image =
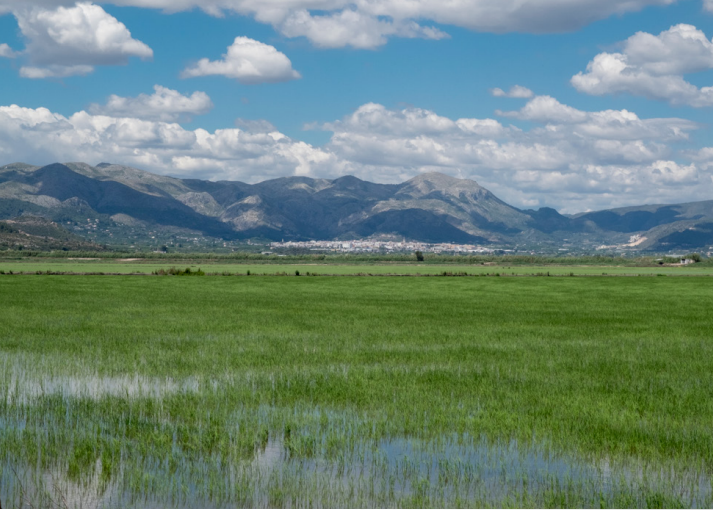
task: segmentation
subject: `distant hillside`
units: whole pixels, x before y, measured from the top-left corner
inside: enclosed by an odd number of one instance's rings
[[[102,219],[105,232],[134,231],[136,226],[176,229],[221,239],[241,239],[258,237],[276,240],[342,239],[355,238],[403,238],[428,242],[448,242],[506,246],[544,246],[593,251],[602,245],[624,249],[674,250],[700,248],[713,244],[713,201],[676,205],[644,206],[563,216],[553,209],[520,210],[505,203],[474,181],[433,173],[423,174],[401,184],[376,184],[348,176],[332,180],[297,177],[279,178],[252,185],[240,182],[214,182],[161,176],[133,168],[103,163],[95,167],[82,163],[55,164],[43,167],[17,163],[0,167],[0,219],[28,215],[40,216],[69,225],[78,225],[91,219]]]
[[[640,249],[646,249],[658,251],[685,250],[713,247],[713,200],[707,201],[669,205],[648,205],[614,209],[577,215],[573,218],[576,223],[592,223],[602,230],[630,234],[640,234],[647,239],[639,244]]]
[[[93,251],[100,251],[104,248],[98,245],[87,241],[45,218],[28,216],[23,216],[14,220],[6,220],[0,221],[0,249],[9,249],[36,250],[40,251],[53,250],[80,251],[84,250]]]

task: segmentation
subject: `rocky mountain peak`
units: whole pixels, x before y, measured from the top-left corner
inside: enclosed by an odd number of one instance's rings
[[[417,176],[407,181],[401,185],[398,194],[410,196],[412,198],[421,198],[436,192],[443,194],[457,197],[464,193],[468,195],[480,196],[488,192],[475,181],[468,179],[461,179],[437,172],[429,172]]]

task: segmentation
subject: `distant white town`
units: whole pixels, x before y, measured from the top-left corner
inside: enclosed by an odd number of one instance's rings
[[[318,251],[329,251],[345,253],[375,253],[411,252],[418,251],[432,253],[454,253],[485,254],[494,253],[493,249],[475,245],[466,245],[447,243],[432,244],[428,243],[404,241],[400,242],[367,240],[351,240],[347,241],[310,241],[298,242],[294,241],[282,242],[274,242],[270,245],[272,249],[294,249]]]

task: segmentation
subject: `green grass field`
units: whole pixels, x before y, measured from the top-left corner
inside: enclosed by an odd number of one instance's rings
[[[383,506],[709,507],[713,502],[713,326],[713,283],[707,278],[292,278],[77,276],[0,276],[0,501],[7,506]]]
[[[656,275],[660,274],[676,276],[713,276],[713,265],[695,264],[683,267],[669,266],[645,266],[639,267],[631,265],[610,266],[594,265],[547,265],[471,264],[378,263],[344,264],[308,263],[272,264],[171,260],[161,262],[151,259],[144,261],[70,260],[46,259],[42,260],[28,259],[20,261],[0,259],[0,271],[18,273],[54,272],[61,273],[150,274],[155,271],[175,267],[182,269],[188,267],[194,270],[201,269],[207,273],[243,275],[249,271],[251,275],[274,275],[278,273],[294,274],[298,270],[300,274],[339,275],[366,274],[379,275],[393,274],[398,275],[439,275],[443,273],[466,273],[470,275],[490,274],[511,275],[537,275],[541,274],[562,275]]]

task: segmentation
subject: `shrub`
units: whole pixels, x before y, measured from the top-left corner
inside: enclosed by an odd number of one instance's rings
[[[16,233],[19,232],[8,224],[3,222],[0,222],[0,232],[5,233]]]
[[[153,272],[154,275],[159,275],[164,276],[168,275],[175,276],[204,276],[206,273],[199,268],[197,271],[191,271],[191,269],[187,268],[184,270],[177,269],[176,267],[172,267],[167,270],[160,269]]]

